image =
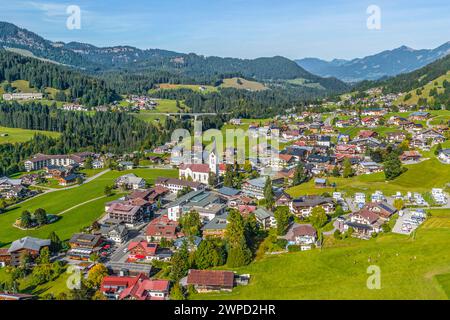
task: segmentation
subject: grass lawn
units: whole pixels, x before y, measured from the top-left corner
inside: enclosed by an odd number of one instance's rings
[[[68,239],[72,234],[89,225],[104,213],[104,204],[116,197],[102,198],[85,204],[63,214],[60,220],[54,223],[35,230],[30,230],[24,231],[14,227],[13,224],[25,209],[33,212],[38,208],[44,208],[49,214],[57,214],[73,207],[81,203],[104,196],[104,186],[113,184],[116,178],[127,173],[135,173],[137,176],[145,178],[148,182],[152,182],[159,176],[178,177],[178,170],[151,169],[134,169],[134,170],[118,172],[114,171],[109,172],[90,182],[72,189],[52,192],[32,199],[22,204],[15,205],[6,212],[0,215],[0,247],[7,246],[13,241],[27,235],[46,238],[51,231],[55,231],[61,239]]]
[[[327,178],[330,183],[336,183],[338,191],[344,191],[348,194],[353,194],[357,192],[372,193],[377,190],[383,191],[386,195],[391,195],[398,191],[405,192],[409,191],[416,192],[425,192],[430,191],[434,187],[443,187],[449,182],[450,172],[450,166],[441,163],[435,158],[416,164],[405,166],[409,169],[399,177],[391,181],[385,181],[384,173],[382,172],[366,175],[362,175],[351,178],[335,178],[331,177]],[[325,192],[333,192],[334,188],[315,188],[313,179],[307,183],[288,189],[288,193],[295,197],[307,194],[321,194]]]
[[[414,237],[392,234],[381,235],[377,238],[368,241],[355,239],[337,241],[327,236],[323,249],[265,257],[245,267],[236,269],[238,273],[249,273],[252,277],[249,285],[236,288],[230,293],[195,294],[192,299],[356,299],[448,299],[448,290],[450,283],[450,252],[446,249],[450,244],[450,225],[446,224],[426,228],[421,226]],[[367,269],[371,265],[379,266],[381,271],[381,290],[369,290],[365,284],[368,278]],[[432,225],[436,219],[450,221],[450,210],[442,210],[428,219]]]
[[[234,77],[236,78],[223,79],[223,84],[222,82],[221,87],[225,88],[246,89],[244,90],[256,91],[267,90],[268,88],[263,84],[259,82],[246,80],[247,79],[240,78]],[[240,83],[237,81],[240,80]]]
[[[59,277],[54,280],[44,284],[35,287],[31,282],[32,278],[28,276],[23,279],[19,280],[19,286],[20,293],[24,293],[36,295],[42,297],[47,294],[53,294],[54,297],[61,293],[71,293],[67,286],[67,281],[70,275],[71,274],[66,273],[62,273]],[[11,278],[10,274],[6,272],[6,269],[0,269],[0,282],[8,282]]]
[[[194,91],[194,92],[209,93],[218,91],[218,88],[213,86],[207,85],[199,85],[179,84],[170,84],[166,83],[164,84],[159,84],[159,88],[163,90],[167,90],[186,89],[190,89]],[[158,90],[159,89],[152,89],[148,92],[151,93]],[[199,87],[202,87],[206,89],[206,90],[201,91]]]
[[[55,138],[59,137],[61,133],[55,132],[44,131],[36,130],[31,130],[16,128],[0,127],[0,144],[7,143],[12,143],[25,142],[31,140],[35,134],[41,134]],[[1,135],[6,134],[6,137]]]
[[[176,100],[165,99],[157,100],[158,106],[153,110],[140,111],[139,113],[132,113],[136,117],[147,122],[153,122],[158,121],[164,123],[167,116],[166,115],[156,114],[154,113],[177,113],[181,111],[176,105]],[[179,102],[181,106],[187,108],[182,101]]]
[[[325,90],[325,89],[321,84],[316,82],[312,83],[307,80],[303,78],[295,78],[297,79],[288,80],[287,82],[291,84],[301,86],[313,88]]]

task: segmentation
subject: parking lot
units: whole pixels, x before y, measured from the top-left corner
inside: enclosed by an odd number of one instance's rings
[[[422,222],[416,222],[413,218],[413,213],[407,209],[403,211],[405,213],[401,216],[399,216],[393,229],[392,232],[396,233],[401,234],[409,235],[410,234],[419,227]]]

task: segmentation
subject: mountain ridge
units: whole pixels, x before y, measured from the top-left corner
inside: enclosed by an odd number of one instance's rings
[[[450,53],[450,41],[449,41],[433,49],[414,49],[405,45],[389,50],[385,50],[381,52],[361,58],[357,58],[349,60],[341,59],[334,59],[330,61],[309,57],[295,60],[302,68],[314,74],[324,77],[335,77],[343,81],[350,82],[356,82],[366,80],[378,80],[384,77],[390,77],[409,72],[419,69],[447,55]]]
[[[337,79],[328,79],[312,74],[305,70],[292,60],[279,56],[250,59],[226,58],[200,55],[193,53],[181,53],[160,49],[141,49],[129,46],[98,47],[89,43],[73,42],[66,43],[59,41],[50,41],[28,30],[6,22],[0,22],[0,46],[27,50],[37,57],[48,59],[62,64],[92,72],[106,72],[120,70],[130,70],[134,72],[142,72],[147,70],[171,72],[193,78],[210,79],[231,76],[240,76],[260,80],[287,80],[302,78],[312,82],[317,82],[328,90],[334,91],[346,89],[347,85]]]

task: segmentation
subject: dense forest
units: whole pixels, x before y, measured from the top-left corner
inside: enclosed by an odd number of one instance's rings
[[[189,89],[167,90],[161,90],[153,93],[152,96],[165,99],[184,100],[185,104],[194,112],[206,112],[229,113],[235,117],[258,118],[263,118],[286,113],[290,108],[300,108],[309,103],[321,97],[317,92],[317,90],[305,87],[299,88],[272,88],[271,90],[255,91],[249,91],[230,88],[224,88],[216,92],[205,94],[195,92]]]
[[[120,112],[97,112],[93,113],[64,111],[53,106],[48,106],[37,103],[22,105],[15,102],[11,103],[2,102],[0,106],[0,126],[28,129],[60,132],[61,136],[57,140],[43,135],[37,135],[28,142],[12,144],[0,144],[0,175],[11,174],[23,170],[23,160],[37,153],[62,154],[84,151],[101,152],[111,152],[118,153],[149,149],[169,141],[172,133],[175,129],[182,128],[192,131],[192,121],[188,119],[168,118],[164,123],[155,126],[126,113]],[[221,128],[227,118],[222,116],[203,118],[203,129]]]
[[[48,87],[54,88],[60,90],[58,94],[59,97],[63,96],[65,101],[72,101],[76,100],[85,105],[90,106],[100,105],[109,103],[120,98],[113,89],[109,88],[104,80],[99,79],[87,76],[69,69],[60,65],[41,61],[37,59],[25,57],[20,55],[3,50],[0,50],[0,82],[5,81],[12,82],[16,80],[28,80],[31,86],[43,92]]]

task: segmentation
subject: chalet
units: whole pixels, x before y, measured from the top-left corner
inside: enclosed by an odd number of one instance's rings
[[[247,217],[251,214],[254,213],[257,208],[257,206],[255,205],[242,204],[237,206],[237,209],[243,217]]]
[[[124,225],[123,224],[119,224],[110,227],[104,228],[102,231],[102,235],[106,238],[117,244],[122,244],[126,242],[128,240],[129,232],[128,228]]]
[[[122,170],[132,170],[135,166],[133,162],[129,161],[122,161],[118,163],[118,167]]]
[[[443,163],[450,164],[450,149],[443,149],[439,152],[438,157]]]
[[[415,112],[414,112],[409,115],[409,119],[412,121],[424,121],[428,119],[431,115],[429,112],[419,111]]]
[[[361,122],[363,126],[370,127],[377,127],[379,124],[380,118],[378,117],[367,117],[362,119],[361,118]]]
[[[270,211],[263,208],[259,208],[254,211],[254,212],[256,219],[258,223],[262,228],[262,229],[266,229],[276,227],[276,220],[274,216],[273,212]]]
[[[186,188],[190,188],[194,191],[202,190],[206,188],[206,185],[198,182],[191,181],[173,178],[158,177],[155,182],[155,186],[160,186],[169,189],[171,193],[176,193]]]
[[[378,137],[378,133],[371,130],[361,130],[358,134],[358,138],[361,139],[374,138]]]
[[[202,233],[204,238],[210,237],[214,237],[223,238],[225,234],[226,228],[228,221],[227,222],[228,213],[226,212],[224,213],[216,216],[210,221],[205,225],[202,228]]]
[[[305,224],[292,224],[288,230],[288,231],[284,238],[287,240],[289,245],[299,245],[302,251],[309,250],[317,243],[317,232],[311,225]]]
[[[161,215],[151,221],[148,225],[146,229],[146,237],[148,242],[158,242],[164,239],[169,240],[173,240],[177,239],[178,235],[178,227],[179,223],[176,221],[170,220],[167,215]]]
[[[362,161],[364,162],[360,162],[357,167],[357,173],[360,174],[369,174],[383,171],[383,166],[375,162],[371,161]]]
[[[292,201],[292,197],[287,193],[284,191],[282,191],[275,194],[276,198],[275,202],[275,206],[289,206],[290,202]]]
[[[365,205],[364,208],[379,215],[380,218],[385,220],[389,220],[397,211],[395,208],[385,202],[372,202]]]
[[[168,300],[170,283],[168,280],[157,280],[148,278],[145,274],[140,274],[134,277],[126,276],[108,276],[104,277],[101,284],[100,291],[110,300]]]
[[[420,139],[426,141],[431,141],[431,145],[437,144],[438,143],[442,143],[445,141],[445,137],[440,133],[437,131],[433,129],[428,129],[418,133],[418,134],[413,137],[414,138]]]
[[[422,156],[419,152],[415,151],[404,151],[399,157],[399,159],[403,162],[409,161],[410,162],[415,162],[419,161]]]
[[[294,158],[292,155],[284,154],[279,154],[276,156],[271,158],[271,166],[276,169],[279,169],[287,167],[292,166],[294,162]]]
[[[80,176],[76,174],[68,174],[70,175],[60,177],[58,180],[59,185],[64,186],[66,186],[74,184],[78,181],[77,180]]]
[[[314,179],[314,184],[316,188],[326,188],[327,186],[327,179],[321,178],[318,178]]]
[[[22,185],[22,179],[11,179],[7,177],[0,177],[0,193]]]
[[[322,207],[327,214],[331,214],[334,209],[334,203],[332,198],[325,197],[314,195],[310,196],[303,196],[299,198],[292,200],[289,206],[292,213],[300,217],[308,217],[311,215],[312,211],[315,207]]]
[[[11,264],[11,255],[6,248],[4,249],[0,248],[0,268],[2,268]]]
[[[102,247],[104,241],[101,235],[97,235],[87,234],[78,233],[73,235],[69,241],[70,249],[67,253],[68,258],[73,260],[77,260],[88,261],[91,255],[95,253],[98,254]]]
[[[356,150],[356,146],[354,145],[344,144],[340,144],[336,146],[335,151],[336,154],[353,155],[357,153]]]
[[[116,187],[131,190],[133,190],[145,188],[146,184],[146,182],[143,178],[137,177],[134,173],[130,173],[122,176],[117,179],[116,178],[115,185]]]
[[[159,251],[158,244],[149,242],[145,240],[139,241],[131,241],[128,246],[128,257],[127,262],[142,262],[156,260],[167,260],[172,255],[168,253],[170,252],[166,252],[166,254],[160,254],[162,253],[157,251]]]
[[[386,135],[386,140],[388,143],[392,143],[401,142],[405,140],[406,138],[406,134],[400,131],[396,132],[388,132]]]
[[[331,138],[330,136],[326,136],[322,135],[320,136],[319,136],[316,143],[318,146],[329,147],[331,146]]]
[[[14,186],[9,189],[5,191],[5,190],[1,192],[0,193],[2,195],[7,199],[22,199],[28,197],[28,196],[33,193],[28,189],[25,187],[21,185],[16,185],[18,186]]]
[[[280,152],[280,154],[289,155],[293,157],[296,163],[297,162],[301,160],[304,160],[312,150],[312,147],[305,147],[294,145],[295,146],[290,146]]]
[[[299,138],[300,136],[300,131],[298,130],[287,130],[282,133],[282,137],[287,140],[295,140]]]
[[[370,108],[366,109],[363,109],[361,113],[362,115],[367,116],[382,116],[386,114],[387,112],[385,109],[381,108]]]
[[[378,214],[367,209],[364,208],[359,211],[351,214],[348,221],[346,221],[344,226],[344,230],[348,230],[351,227],[354,231],[353,236],[366,239],[370,238],[373,233],[379,233],[382,229],[381,227],[384,222],[380,218]]]
[[[25,253],[29,254],[34,259],[38,258],[42,249],[50,246],[50,240],[45,240],[37,238],[29,237],[25,237],[20,239],[13,242],[8,250],[8,252],[11,257],[11,266],[19,266],[21,261],[21,256]]]
[[[198,270],[190,269],[186,281],[186,285],[193,285],[197,292],[227,291],[232,291],[235,283],[234,280],[234,273],[231,271],[209,270]]]

